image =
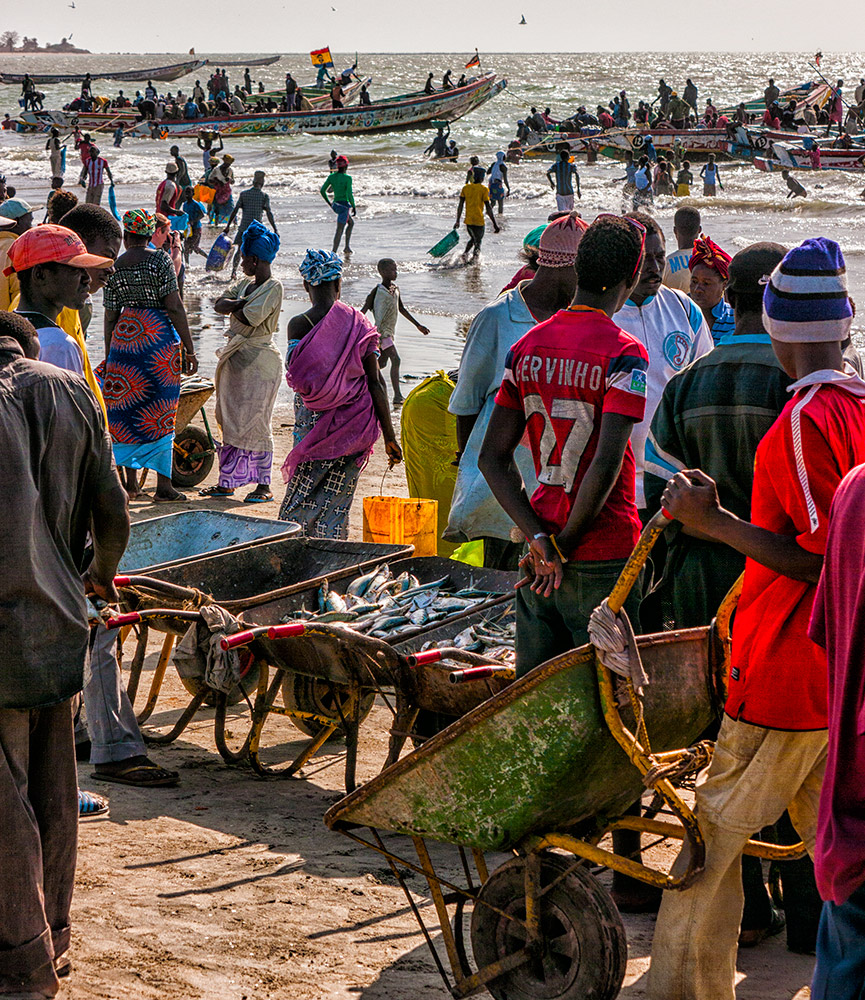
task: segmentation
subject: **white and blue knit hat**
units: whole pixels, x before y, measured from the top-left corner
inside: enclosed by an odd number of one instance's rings
[[[809,238],[800,245],[790,250],[772,273],[764,292],[763,315],[765,329],[775,341],[794,343],[840,342],[847,338],[854,314],[848,295],[845,261],[839,245],[827,238]]]

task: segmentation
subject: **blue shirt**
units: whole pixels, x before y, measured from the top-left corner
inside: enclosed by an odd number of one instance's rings
[[[723,339],[732,335],[735,325],[733,308],[727,302],[723,295],[717,305],[713,308],[711,312],[715,322],[710,330],[715,346]]]
[[[560,195],[574,195],[574,189],[571,178],[577,173],[576,167],[572,162],[559,159],[547,171],[547,176],[555,174],[556,193]]]

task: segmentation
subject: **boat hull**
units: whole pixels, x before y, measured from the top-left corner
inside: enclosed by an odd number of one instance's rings
[[[183,63],[149,69],[121,71],[91,74],[93,80],[106,80],[126,82],[144,82],[148,80],[156,80],[162,82],[174,81],[206,65],[206,60],[194,59]],[[53,75],[45,74],[29,74],[35,85],[44,85],[62,83],[80,83],[86,73]],[[0,84],[23,84],[25,74],[0,73]]]
[[[497,81],[495,73],[489,73],[474,83],[454,91],[429,95],[407,102],[383,102],[369,106],[287,113],[273,113],[238,115],[230,118],[209,118],[179,121],[142,122],[132,130],[133,134],[148,137],[168,138],[195,137],[202,128],[215,129],[223,135],[298,134],[324,134],[353,135],[388,132],[426,127],[433,121],[454,121],[473,111],[506,87],[506,80]]]
[[[772,147],[770,155],[763,157],[755,157],[754,164],[760,170],[770,172],[793,169],[800,170],[813,170],[809,152],[803,148],[791,146],[777,141]],[[819,170],[838,170],[858,172],[865,170],[865,148],[858,147],[850,150],[827,148],[821,148],[820,165]]]

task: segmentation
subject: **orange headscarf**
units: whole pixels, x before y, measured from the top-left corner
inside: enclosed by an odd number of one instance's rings
[[[723,279],[727,280],[729,276],[729,267],[732,257],[711,240],[708,236],[703,234],[694,241],[692,253],[689,263],[689,268],[693,271],[694,267],[700,264],[716,269]]]

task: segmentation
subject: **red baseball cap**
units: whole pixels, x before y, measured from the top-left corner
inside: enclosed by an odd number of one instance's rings
[[[59,263],[78,268],[108,268],[114,265],[113,259],[88,253],[85,244],[75,232],[63,226],[47,224],[38,226],[25,232],[13,242],[7,251],[11,266],[3,271],[6,275],[27,270],[39,264],[50,263]]]

